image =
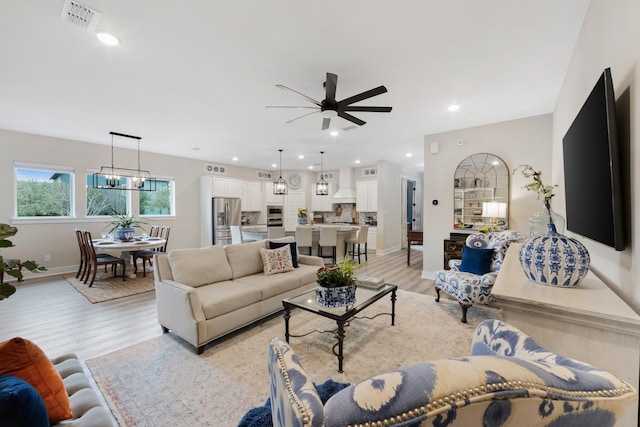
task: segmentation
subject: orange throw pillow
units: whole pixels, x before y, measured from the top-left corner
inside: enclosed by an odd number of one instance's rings
[[[61,377],[46,354],[34,343],[26,339],[16,337],[10,340],[0,343],[0,374],[6,374],[18,377],[32,385],[38,392],[44,401],[48,414],[50,423],[56,423],[63,420],[72,418],[72,413],[68,396]]]

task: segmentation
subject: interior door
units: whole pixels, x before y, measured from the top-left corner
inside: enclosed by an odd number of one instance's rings
[[[285,201],[284,218],[283,224],[285,228],[285,231],[295,231],[297,225],[297,218],[298,208],[306,208],[305,195],[305,191],[289,191],[288,195],[284,197]]]

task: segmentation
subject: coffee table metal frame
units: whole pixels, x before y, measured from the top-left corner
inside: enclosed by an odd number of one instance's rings
[[[372,317],[364,317],[370,319],[383,315],[391,315],[391,325],[395,326],[395,308],[397,285],[386,284],[379,289],[370,289],[360,287],[356,289],[356,301],[354,305],[333,308],[325,307],[318,305],[316,290],[314,289],[293,297],[289,298],[283,300],[285,327],[285,338],[288,343],[291,337],[301,337],[313,332],[333,332],[338,342],[333,346],[333,352],[338,358],[338,372],[343,373],[343,346],[345,334],[345,328],[354,317],[358,313],[385,296],[391,293],[391,313],[380,313]],[[317,314],[323,317],[335,320],[337,324],[337,329],[333,331],[311,331],[305,334],[299,335],[290,335],[289,324],[292,308],[299,308],[306,311]],[[336,353],[336,346],[338,349]]]

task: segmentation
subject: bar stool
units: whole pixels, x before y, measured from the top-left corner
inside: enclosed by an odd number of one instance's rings
[[[268,238],[269,240],[286,237],[285,236],[285,231],[284,227],[267,227]]]
[[[295,238],[298,248],[307,247],[310,249],[308,255],[312,255],[312,235],[313,229],[309,226],[297,226],[295,233]]]
[[[318,256],[322,258],[327,258],[328,256],[323,256],[323,247],[332,247],[332,253],[331,258],[334,265],[336,261],[337,231],[338,231],[337,227],[320,227],[320,235],[318,243]]]
[[[368,261],[367,248],[368,231],[369,227],[368,225],[363,225],[365,226],[360,226],[356,236],[345,241],[345,253],[348,257],[350,254],[353,260],[357,254],[359,265],[361,262],[361,255],[364,254],[365,256],[365,261]],[[348,249],[348,244],[352,244],[350,252]],[[364,243],[364,251],[360,250]],[[356,245],[357,247],[357,253],[356,250]]]

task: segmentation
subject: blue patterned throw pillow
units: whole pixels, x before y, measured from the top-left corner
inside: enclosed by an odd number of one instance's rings
[[[477,248],[468,246],[464,246],[463,249],[462,261],[459,267],[460,271],[482,275],[488,273],[490,270],[492,258],[494,251],[494,249]]]

